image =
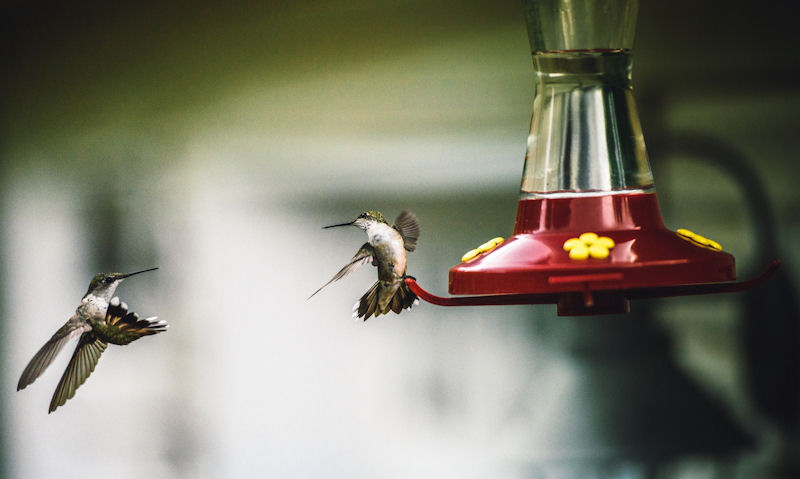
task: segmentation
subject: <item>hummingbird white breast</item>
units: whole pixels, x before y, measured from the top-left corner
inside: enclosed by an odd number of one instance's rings
[[[406,258],[403,238],[398,231],[387,224],[383,223],[376,223],[368,228],[367,232],[370,244],[373,246],[379,269],[379,273],[383,272],[382,279],[387,280],[385,273],[392,272],[395,277],[399,277],[405,274],[406,264]]]
[[[82,300],[80,305],[76,310],[77,315],[86,321],[90,318],[99,320],[105,316],[109,303],[105,298],[96,296],[92,294],[87,294]]]

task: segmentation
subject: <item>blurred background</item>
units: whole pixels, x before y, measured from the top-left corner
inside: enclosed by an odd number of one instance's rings
[[[685,227],[714,239],[736,256],[740,279],[752,277],[777,256],[784,266],[768,285],[754,293],[635,302],[626,317],[557,318],[554,306],[450,308],[422,304],[411,311],[361,322],[350,318],[351,305],[375,281],[373,268],[363,269],[306,300],[348,260],[366,239],[357,229],[320,230],[320,226],[351,220],[363,210],[376,209],[393,219],[403,208],[416,212],[422,225],[419,246],[409,257],[409,270],[430,292],[447,293],[447,272],[464,252],[513,228],[533,95],[533,73],[521,4],[516,1],[333,0],[281,2],[61,2],[3,1],[0,137],[0,477],[124,478],[357,477],[625,477],[798,477],[798,391],[797,238],[800,234],[797,153],[800,149],[800,62],[795,17],[782,3],[756,7],[755,2],[641,1],[635,47],[634,87],[665,223],[672,229]],[[95,272],[131,271],[154,266],[161,269],[123,282],[117,293],[135,312],[168,320],[170,332],[106,351],[91,378],[66,405],[48,416],[46,407],[73,348],[71,343],[37,383],[18,393],[14,385],[28,360],[73,312]]]

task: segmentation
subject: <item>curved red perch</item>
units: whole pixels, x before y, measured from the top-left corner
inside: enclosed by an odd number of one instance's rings
[[[614,291],[620,294],[626,299],[637,299],[708,294],[740,292],[752,289],[761,285],[775,272],[780,265],[780,260],[773,260],[761,274],[747,281],[658,287],[625,289]],[[441,306],[468,306],[501,305],[546,304],[558,304],[563,295],[574,294],[574,290],[561,293],[551,293],[511,294],[443,297],[434,295],[423,289],[413,277],[406,277],[405,281],[409,287],[419,298],[430,303]],[[589,309],[592,304],[585,304]],[[604,295],[610,291],[603,291]]]

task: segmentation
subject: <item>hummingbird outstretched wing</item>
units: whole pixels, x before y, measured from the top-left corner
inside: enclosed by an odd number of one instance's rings
[[[56,356],[68,341],[81,334],[91,331],[91,326],[76,315],[69,319],[40,349],[33,357],[24,370],[20,378],[17,386],[17,390],[23,389],[35,381],[53,361]]]
[[[393,227],[400,233],[404,241],[404,246],[406,250],[410,252],[415,250],[417,241],[420,233],[419,223],[415,214],[404,210],[398,216]]]
[[[312,294],[308,299],[309,299],[315,295],[325,287],[331,283],[340,279],[364,264],[373,262],[374,249],[368,242],[363,244],[359,250],[343,268],[327,282]]]
[[[78,344],[56,388],[50,404],[48,413],[52,412],[58,407],[74,396],[77,389],[85,382],[88,377],[94,370],[100,356],[106,348],[108,344],[96,337],[94,333],[90,331],[82,334]]]

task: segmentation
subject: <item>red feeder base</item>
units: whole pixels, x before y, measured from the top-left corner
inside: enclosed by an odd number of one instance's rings
[[[450,269],[449,292],[456,295],[497,295],[554,294],[558,296],[559,314],[565,315],[625,312],[629,309],[624,290],[735,281],[735,263],[733,255],[700,245],[664,227],[655,193],[639,193],[561,198],[520,200],[513,236],[493,250]],[[571,259],[564,247],[565,241],[586,232],[592,232],[612,239],[615,245],[605,259]]]

